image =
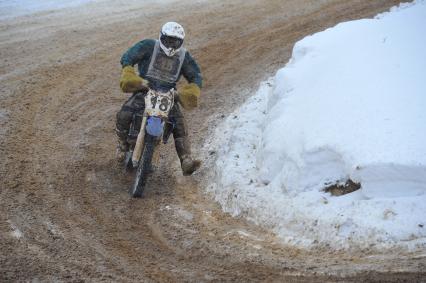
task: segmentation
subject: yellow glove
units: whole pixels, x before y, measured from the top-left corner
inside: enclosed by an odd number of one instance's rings
[[[188,110],[192,110],[198,106],[198,102],[200,95],[200,88],[194,83],[190,83],[190,84],[183,86],[179,92],[179,98],[180,102],[184,109]]]
[[[127,66],[122,69],[122,72],[120,82],[120,88],[121,88],[123,92],[128,93],[134,92],[138,90],[140,90],[142,85],[147,85],[147,81],[146,81],[137,75],[133,67],[131,66]]]

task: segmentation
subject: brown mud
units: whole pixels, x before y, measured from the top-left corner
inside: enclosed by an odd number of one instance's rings
[[[343,21],[373,16],[400,2],[392,0],[321,0],[181,1],[172,5],[131,1],[105,1],[81,7],[41,13],[1,21],[0,34],[0,281],[162,281],[226,281],[357,282],[362,281],[417,282],[425,280],[425,255],[400,251],[333,251],[329,249],[302,250],[282,245],[272,234],[240,219],[224,214],[218,206],[203,190],[210,169],[207,165],[193,177],[182,177],[172,145],[163,147],[156,172],[149,182],[143,199],[131,199],[127,192],[132,180],[115,161],[114,115],[127,97],[119,92],[120,57],[125,50],[143,37],[157,37],[161,24],[171,19],[182,23],[187,30],[187,46],[202,67],[205,83],[200,108],[186,115],[195,152],[202,157],[209,155],[201,151],[202,145],[220,119],[241,104],[248,92],[288,61],[294,43],[305,36],[332,26]]]

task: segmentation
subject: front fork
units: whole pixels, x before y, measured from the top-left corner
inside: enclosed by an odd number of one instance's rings
[[[147,118],[144,114],[141,125],[137,138],[135,146],[133,152],[132,157],[132,161],[133,167],[137,167],[141,156],[144,142],[145,134],[145,128],[147,120]]]
[[[146,133],[154,137],[159,138],[163,137],[163,143],[166,144],[175,126],[175,122],[164,121],[158,117],[148,117],[144,115],[141,124],[140,128],[134,148],[132,155],[132,161],[133,167],[137,167],[143,150],[144,142]]]

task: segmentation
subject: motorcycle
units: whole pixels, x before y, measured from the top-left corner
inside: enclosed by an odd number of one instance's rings
[[[129,149],[126,153],[124,162],[127,171],[132,171],[136,168],[136,173],[134,182],[129,192],[131,196],[136,198],[142,196],[148,176],[152,171],[152,161],[154,153],[161,140],[166,144],[174,128],[174,123],[169,118],[169,114],[173,106],[178,100],[178,92],[174,89],[164,92],[147,88],[138,94],[144,95],[145,107],[143,113],[134,113],[127,140],[129,144]]]

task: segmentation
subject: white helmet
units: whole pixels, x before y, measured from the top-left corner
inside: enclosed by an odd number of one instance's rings
[[[162,29],[159,36],[160,46],[167,56],[172,56],[178,52],[182,46],[184,41],[185,33],[183,27],[179,24],[175,22],[168,22],[163,25]]]

